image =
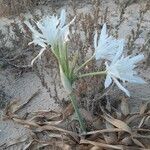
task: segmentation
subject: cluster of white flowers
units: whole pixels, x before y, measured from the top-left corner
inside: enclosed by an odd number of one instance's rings
[[[65,24],[66,20],[66,11],[63,9],[61,12],[59,19],[58,16],[53,16],[55,15],[43,17],[40,21],[36,22],[35,21],[37,28],[38,26],[38,31],[34,26],[33,27],[29,21],[25,21],[25,23],[29,28],[31,30],[32,34],[33,41],[29,43],[29,45],[33,43],[42,47],[42,48],[39,54],[32,60],[31,65],[33,65],[34,61],[41,56],[42,52],[43,53],[45,49],[46,51],[47,46],[51,46],[51,49],[55,55],[56,53],[54,48],[60,44],[64,43],[68,40],[69,30],[69,26],[74,22],[75,18],[68,24],[67,25]]]
[[[86,132],[82,118],[78,108],[72,85],[77,78],[93,75],[97,75],[106,74],[106,79],[104,84],[105,88],[109,87],[112,82],[116,83],[116,85],[129,96],[131,95],[128,90],[121,85],[120,81],[124,82],[139,83],[145,83],[144,80],[137,76],[137,72],[133,70],[135,68],[135,64],[142,60],[144,57],[143,53],[136,56],[130,56],[124,57],[123,55],[124,43],[124,39],[116,39],[110,36],[108,36],[107,31],[106,24],[104,24],[100,34],[98,38],[98,35],[96,31],[94,38],[94,43],[95,51],[92,57],[80,66],[75,71],[74,69],[76,65],[75,63],[73,67],[70,63],[68,55],[68,51],[66,43],[68,39],[69,33],[69,27],[74,21],[75,17],[69,24],[66,25],[66,11],[62,9],[60,17],[52,15],[52,16],[43,17],[40,21],[36,22],[36,29],[28,20],[24,23],[29,27],[30,31],[31,29],[33,41],[28,44],[32,44],[39,45],[41,49],[38,55],[32,60],[31,65],[39,58],[40,58],[42,54],[45,50],[49,48],[56,57],[58,61],[60,72],[61,81],[64,88],[70,97],[72,104],[74,108],[79,121],[82,132]],[[101,59],[105,60],[106,69],[105,71],[88,73],[79,75],[77,72],[84,66],[93,58],[97,60]]]
[[[137,76],[137,72],[133,70],[135,68],[135,64],[144,59],[144,55],[142,54],[140,54],[136,56],[131,56],[125,57],[123,56],[124,40],[119,40],[115,39],[107,34],[106,28],[106,24],[104,24],[100,34],[99,41],[98,38],[97,33],[95,33],[94,40],[95,54],[94,52],[95,58],[96,60],[103,59],[108,60],[105,62],[106,68],[106,72],[107,74],[105,82],[105,88],[109,87],[112,82],[112,79],[116,84],[117,86],[129,96],[130,96],[130,94],[128,90],[122,86],[118,79],[124,82],[137,83],[145,83],[145,81],[139,77]]]
[[[95,33],[94,40],[94,45],[95,51],[92,57],[91,58],[95,57],[96,61],[97,60],[103,59],[107,61],[105,62],[106,68],[106,74],[107,74],[105,82],[105,88],[109,87],[113,80],[115,82],[117,86],[129,96],[130,96],[130,94],[128,90],[124,87],[123,87],[119,81],[120,80],[124,82],[139,83],[145,83],[145,81],[139,77],[137,75],[136,71],[132,70],[135,68],[135,64],[142,60],[144,57],[143,53],[136,56],[131,57],[133,56],[124,57],[123,54],[124,44],[124,40],[122,39],[116,39],[111,36],[109,36],[108,37],[106,24],[104,24],[101,31],[101,33],[98,38],[98,36],[97,32]],[[32,33],[33,41],[28,44],[30,44],[35,43],[33,44],[38,45],[42,47],[42,48],[38,55],[32,60],[31,64],[33,65],[33,64],[37,58],[41,57],[42,53],[46,50],[47,46],[51,46],[51,49],[58,59],[57,55],[64,52],[60,50],[58,50],[60,45],[62,46],[68,39],[69,31],[69,27],[72,22],[74,22],[75,18],[68,24],[66,26],[66,11],[62,10],[59,18],[56,16],[48,16],[37,22],[35,22],[38,28],[38,30],[37,30],[31,25],[29,21],[24,22],[28,26]]]
[[[111,36],[108,36],[107,31],[106,24],[104,24],[100,35],[98,39],[98,35],[96,31],[94,38],[94,43],[95,53],[94,53],[96,60],[103,59],[105,59],[111,61],[113,60],[114,56],[117,52],[122,50],[123,52],[124,41],[123,39],[119,40],[116,39]]]

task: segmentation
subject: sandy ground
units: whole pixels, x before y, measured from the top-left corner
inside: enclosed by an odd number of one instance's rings
[[[4,70],[0,70],[0,85],[1,89],[8,96],[6,100],[10,101],[10,96],[13,100],[14,98],[18,98],[23,102],[24,102],[32,96],[36,91],[40,90],[40,94],[36,97],[34,99],[31,103],[28,104],[28,107],[25,107],[21,113],[27,112],[31,112],[44,109],[46,110],[50,109],[58,111],[62,110],[60,108],[60,107],[55,101],[51,96],[50,98],[49,92],[43,87],[39,78],[34,72],[29,72],[25,73],[21,76],[16,78],[13,72],[10,70],[13,70],[9,68]],[[144,77],[147,82],[147,84],[143,85],[133,85],[129,84],[128,87],[131,92],[130,106],[132,109],[132,111],[136,111],[142,102],[148,100],[150,97],[150,68],[146,69],[146,70],[141,68],[140,71],[141,75]],[[23,135],[28,135],[29,131],[21,126],[11,121],[2,121],[1,119],[0,124],[0,144],[1,144],[15,138],[19,137]],[[140,4],[131,4],[127,9],[125,15],[125,20],[122,24],[119,30],[119,37],[124,38],[126,39],[128,35],[131,30],[135,26],[137,22],[138,14],[140,8]],[[116,21],[118,21],[118,13],[116,4],[112,1],[106,0],[108,1],[103,2],[103,4],[102,9],[106,10],[105,9],[107,5],[109,8],[108,16],[109,24],[111,24],[115,25]],[[146,34],[150,29],[150,16],[150,10],[145,14],[144,19],[142,23],[142,33],[138,39],[137,42],[138,45],[141,45],[144,41]],[[80,5],[78,9],[78,11],[86,13],[90,11],[91,5],[89,4],[85,5]],[[12,21],[2,18],[0,21],[0,28],[4,30],[5,32],[5,28],[4,25]],[[48,74],[45,74],[46,78],[48,82],[48,86],[53,91],[53,87],[52,80]],[[61,99],[66,95],[61,91],[63,90],[59,89],[60,99]],[[41,11],[37,9],[36,12],[41,13]],[[46,9],[44,5],[42,9]],[[47,8],[47,11],[50,11],[50,7],[49,9]],[[1,116],[2,114],[3,113],[1,109]],[[7,44],[10,46],[10,43]],[[137,49],[135,49],[136,53]]]

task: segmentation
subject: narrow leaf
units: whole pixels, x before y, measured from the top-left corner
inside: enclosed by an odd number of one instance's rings
[[[110,123],[116,127],[123,130],[124,131],[125,131],[131,134],[132,132],[131,133],[131,128],[124,122],[120,120],[116,119],[113,118],[107,115],[104,115],[104,118]]]
[[[121,100],[121,110],[123,114],[123,115],[127,116],[130,112],[129,109],[129,105],[127,101],[127,99],[123,98]]]
[[[149,101],[145,103],[141,106],[140,113],[141,114],[142,114],[146,112],[147,109],[148,111],[148,106],[150,103],[150,101]]]
[[[138,140],[134,138],[132,138],[133,142],[138,146],[143,147],[141,148],[145,148],[145,146]]]
[[[72,88],[71,84],[69,80],[64,73],[61,65],[59,65],[60,71],[60,75],[63,86],[68,94],[68,95],[72,93]]]

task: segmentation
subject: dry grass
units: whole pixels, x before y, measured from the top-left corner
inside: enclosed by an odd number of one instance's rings
[[[69,115],[73,115],[71,114],[74,113],[67,108],[62,113],[58,113],[53,111],[49,111],[43,110],[31,113],[32,114],[25,114],[22,116],[19,115],[19,111],[28,105],[29,102],[34,99],[34,98],[40,92],[38,91],[31,96],[26,102],[27,103],[21,104],[19,100],[14,100],[9,103],[5,109],[3,119],[12,119],[13,121],[22,125],[30,130],[30,134],[28,137],[24,136],[20,137],[17,139],[0,145],[0,148],[4,149],[15,148],[20,149],[18,148],[24,145],[24,150],[31,149],[39,149],[43,148],[46,150],[50,149],[61,150],[68,150],[77,149],[86,150],[101,149],[99,150],[114,149],[121,150],[125,149],[148,150],[150,147],[149,141],[150,137],[150,128],[149,124],[150,108],[150,102],[145,103],[141,106],[139,111],[133,114],[130,111],[128,103],[126,98],[121,97],[117,107],[110,106],[111,108],[104,107],[103,105],[99,104],[102,114],[95,117],[91,117],[90,113],[84,109],[82,109],[82,115],[86,115],[85,120],[88,126],[90,126],[90,132],[82,134],[78,134],[78,126],[77,122],[72,120],[67,126],[65,118],[69,118]]]
[[[33,1],[31,0],[2,0],[0,4],[0,16],[7,16],[14,15],[18,15],[22,12],[26,12],[25,11],[30,9],[33,5]]]

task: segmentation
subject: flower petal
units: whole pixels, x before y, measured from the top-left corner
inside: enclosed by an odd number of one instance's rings
[[[130,94],[128,90],[123,87],[117,79],[113,77],[113,79],[116,84],[119,88],[120,89],[124,92],[126,93],[126,95],[130,97]]]
[[[36,45],[38,45],[44,48],[45,46],[46,48],[46,43],[45,45],[46,41],[40,38],[34,38],[34,40],[33,41],[28,43],[28,45],[30,45],[34,43]]]
[[[66,13],[65,9],[62,9],[60,16],[60,27],[63,27],[65,25],[66,17]]]
[[[32,32],[33,35],[37,37],[43,37],[43,35],[38,32],[30,23],[29,21],[26,21],[24,22]]]
[[[97,33],[95,33],[94,38],[94,43],[95,53],[94,53],[96,60],[103,59],[105,59],[111,61],[114,59],[115,55],[116,55],[116,59],[114,60],[116,60],[122,55],[124,44],[124,40],[118,40],[112,37],[113,36],[108,36],[107,31],[106,24],[104,24],[102,28],[100,36],[98,42],[97,41]],[[117,53],[117,55],[115,54]]]
[[[136,76],[131,76],[130,79],[129,77],[127,81],[131,83],[136,83],[143,84],[147,83],[140,77]]]
[[[35,61],[39,58],[41,58],[42,53],[46,50],[46,48],[42,48],[37,56],[31,61],[31,65],[33,65]]]
[[[123,52],[124,44],[124,40],[122,39],[123,40],[119,40],[118,43],[118,47],[117,52],[112,61],[112,63],[116,62],[121,56]]]
[[[98,43],[101,41],[103,41],[108,37],[107,32],[107,28],[106,23],[105,23],[102,28],[100,36]]]
[[[107,74],[104,85],[106,89],[108,87],[109,87],[112,82],[112,80],[110,76],[108,75]]]
[[[129,63],[133,64],[137,63],[142,60],[144,59],[144,55],[142,54],[138,54],[140,55],[135,56],[131,58],[130,57]]]
[[[146,82],[141,78],[137,76],[137,72],[134,69],[136,64],[134,63],[136,63],[143,59],[144,57],[143,53],[136,56],[131,57],[131,56],[123,57],[119,58],[118,57],[121,56],[120,52],[117,52],[119,53],[115,55],[119,55],[118,56],[114,56],[117,58],[113,58],[117,60],[113,60],[111,64],[110,65],[109,67],[107,64],[106,69],[107,67],[107,73],[111,76],[121,80],[124,82],[125,81],[127,81],[131,83],[138,83],[142,84]],[[116,59],[118,58],[118,60]]]
[[[96,50],[97,46],[97,40],[98,36],[97,32],[95,32],[94,39],[94,47]]]

